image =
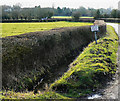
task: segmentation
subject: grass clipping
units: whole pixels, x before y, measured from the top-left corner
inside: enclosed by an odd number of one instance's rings
[[[69,69],[61,78],[57,80],[53,83],[51,85],[44,93],[40,93],[34,94],[33,92],[25,93],[16,93],[12,91],[7,92],[3,92],[3,98],[6,99],[12,98],[16,99],[51,99],[55,98],[60,99],[68,99],[72,97],[79,97],[84,96],[91,93],[95,91],[100,87],[110,78],[115,74],[117,65],[117,55],[116,55],[118,47],[118,37],[114,30],[111,26],[107,26],[107,32],[106,36],[98,40],[98,44],[96,46],[95,42],[89,44],[79,56],[70,64],[70,68]]]

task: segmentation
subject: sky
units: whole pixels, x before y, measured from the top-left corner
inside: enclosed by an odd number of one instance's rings
[[[102,8],[107,8],[112,7],[110,8],[117,9],[118,7],[118,3],[120,0],[1,0],[0,3],[0,5],[11,5],[11,6],[16,4],[19,3],[23,6],[21,7],[32,7],[40,5],[42,7],[52,7],[54,5],[55,8],[59,7],[58,6],[62,8],[63,7],[75,8],[79,8],[81,6],[88,8],[88,7],[97,9]]]

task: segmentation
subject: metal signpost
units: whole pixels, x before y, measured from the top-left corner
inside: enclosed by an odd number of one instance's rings
[[[98,25],[92,25],[91,27],[91,31],[95,33],[95,39],[97,45],[97,33],[99,30]]]

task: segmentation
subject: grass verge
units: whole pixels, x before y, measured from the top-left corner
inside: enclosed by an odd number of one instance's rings
[[[84,49],[84,50],[70,66],[69,70],[58,80],[55,81],[51,86],[51,88],[55,90],[65,96],[70,97],[77,97],[84,96],[84,95],[92,93],[94,91],[95,91],[105,83],[108,79],[112,77],[113,73],[114,75],[116,71],[117,61],[116,63],[117,56],[116,54],[118,46],[118,37],[115,32],[113,28],[111,26],[107,26],[107,32],[106,36],[98,40],[98,44],[96,46],[95,42],[89,44],[87,48]]]
[[[13,91],[3,91],[3,96],[1,96],[5,99],[47,99],[69,99],[75,97],[79,97],[84,96],[91,93],[96,91],[97,90],[107,82],[104,81],[106,81],[112,77],[112,75],[114,75],[116,71],[117,61],[117,57],[118,41],[118,37],[114,30],[111,26],[107,26],[107,33],[105,37],[101,38],[98,40],[98,44],[96,46],[95,42],[90,43],[84,50],[70,65],[70,67],[68,71],[60,78],[50,85],[45,92],[42,93],[40,92],[36,94],[32,93],[34,92],[22,93],[16,93]]]

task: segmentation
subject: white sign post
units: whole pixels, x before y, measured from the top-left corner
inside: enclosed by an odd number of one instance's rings
[[[91,31],[94,32],[95,32],[95,39],[97,45],[97,33],[99,30],[98,25],[92,25],[91,27]]]
[[[97,31],[95,32],[99,31],[98,25],[92,25],[91,27],[91,31],[93,32]]]

